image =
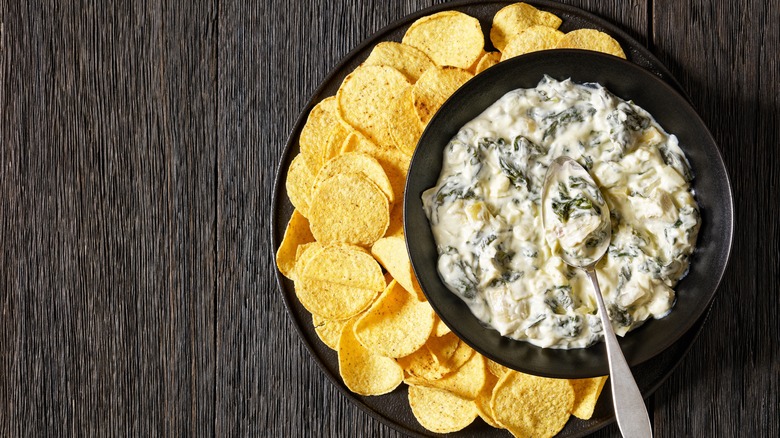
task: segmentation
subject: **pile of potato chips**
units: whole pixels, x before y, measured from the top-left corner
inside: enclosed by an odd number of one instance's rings
[[[563,33],[559,29],[561,18],[524,3],[514,3],[495,13],[489,39],[497,51],[488,51],[479,20],[457,11],[445,11],[421,18],[409,27],[400,43],[389,41],[376,44],[368,58],[345,78],[336,95],[323,99],[311,111],[299,137],[300,153],[291,161],[286,180],[287,195],[295,208],[276,256],[279,272],[294,281],[297,298],[312,315],[315,331],[326,345],[337,351],[341,377],[348,388],[359,395],[384,395],[406,382],[411,409],[422,426],[431,431],[445,433],[463,429],[479,417],[495,428],[504,428],[516,436],[555,436],[572,416],[589,419],[607,377],[577,380],[551,379],[515,372],[481,356],[458,338],[436,315],[417,284],[406,250],[402,219],[404,184],[410,160],[423,129],[444,101],[467,80],[498,62],[533,51],[562,47],[596,50],[625,57],[620,45],[610,36],[590,28]]]

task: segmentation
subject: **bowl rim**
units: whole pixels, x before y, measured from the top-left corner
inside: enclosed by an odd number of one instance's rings
[[[445,324],[472,348],[494,361],[522,372],[554,378],[580,378],[609,374],[603,341],[585,349],[562,350],[537,347],[529,343],[503,337],[493,330],[504,346],[498,349],[494,346],[487,348],[480,336],[491,336],[487,332],[473,333],[474,325],[472,319],[476,319],[465,304],[454,294],[448,291],[436,272],[437,285],[432,285],[429,266],[423,264],[417,250],[421,239],[407,237],[418,235],[418,231],[411,229],[413,216],[425,213],[410,211],[420,205],[419,198],[420,190],[409,190],[415,187],[414,181],[421,172],[425,154],[431,153],[431,146],[424,146],[433,136],[442,135],[442,125],[447,126],[447,119],[452,120],[451,113],[463,107],[464,100],[482,87],[498,97],[518,87],[510,87],[495,79],[519,70],[521,75],[534,75],[541,80],[542,73],[528,71],[556,63],[576,65],[581,62],[608,66],[619,71],[621,76],[633,81],[646,81],[672,99],[690,119],[687,123],[704,136],[703,146],[723,185],[721,189],[727,193],[722,205],[724,233],[716,259],[715,275],[710,277],[711,288],[703,294],[703,299],[696,309],[673,330],[674,336],[668,336],[654,344],[654,348],[643,351],[640,345],[632,348],[625,355],[630,366],[636,366],[660,354],[691,328],[709,307],[714,299],[727,267],[733,242],[733,193],[726,168],[715,141],[706,125],[685,96],[676,89],[674,85],[666,82],[643,67],[626,60],[602,53],[575,49],[556,49],[531,53],[504,61],[477,75],[462,86],[444,103],[431,120],[421,136],[409,167],[404,198],[404,232],[406,236],[407,251],[415,274],[428,301]],[[577,367],[548,366],[540,367],[537,363],[553,360],[566,361],[565,357],[579,357]],[[454,302],[443,303],[441,299],[442,287],[460,302],[457,313],[447,308]],[[528,350],[524,356],[531,360],[519,360],[517,355],[498,354],[505,348]],[[663,319],[646,322],[645,327],[639,327],[620,340],[621,346],[630,345],[631,335]],[[473,105],[466,113],[472,116],[459,119],[471,120],[488,107],[483,105]],[[435,174],[438,180],[440,168],[424,170],[429,174]],[[440,142],[433,152],[441,152],[446,144]],[[701,244],[699,239],[691,264],[696,262],[695,258]],[[612,86],[604,86],[619,97],[623,93],[614,91]],[[703,213],[701,228],[708,226]],[[679,296],[670,315],[678,308]],[[578,83],[600,81],[573,80]],[[690,151],[681,145],[690,159]],[[554,359],[539,359],[540,355]],[[681,281],[674,289],[678,292]],[[582,360],[590,363],[583,367]],[[554,74],[557,79],[561,79],[560,75]],[[460,123],[455,132],[464,124]]]

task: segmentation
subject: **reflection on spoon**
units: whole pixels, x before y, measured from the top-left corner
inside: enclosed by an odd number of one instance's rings
[[[609,210],[598,187],[588,172],[572,158],[563,156],[553,161],[547,171],[542,192],[542,218],[546,239],[553,253],[561,258],[567,265],[584,269],[593,284],[599,314],[602,322],[610,372],[610,381],[616,418],[623,437],[652,437],[652,431],[646,407],[632,374],[618,343],[607,314],[594,267],[607,251],[611,238],[611,226]]]

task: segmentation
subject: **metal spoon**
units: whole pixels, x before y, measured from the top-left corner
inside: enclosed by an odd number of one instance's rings
[[[604,207],[600,213],[603,224],[599,231],[606,230],[606,236],[600,240],[591,240],[592,245],[588,246],[588,253],[584,256],[576,251],[556,251],[565,263],[584,270],[592,282],[603,328],[610,372],[610,382],[616,419],[623,437],[631,438],[640,437],[652,437],[652,430],[647,410],[638,387],[619,345],[607,313],[596,275],[595,266],[608,249],[611,238],[611,226],[608,209]],[[598,197],[601,197],[598,187],[588,172],[576,161],[570,157],[562,156],[553,161],[546,174],[542,193],[542,218],[548,242],[564,237],[560,233],[568,228],[557,228],[557,233],[550,231],[556,229],[554,220],[548,212],[548,198],[558,189],[552,185],[557,182],[561,172],[569,172],[569,175],[580,177],[592,184]]]

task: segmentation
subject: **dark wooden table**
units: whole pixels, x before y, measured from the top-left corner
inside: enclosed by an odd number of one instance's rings
[[[289,132],[321,80],[352,48],[392,21],[431,5],[433,1],[313,0],[301,2],[117,2],[113,4],[49,1],[29,3],[7,0],[0,2],[0,423],[0,436],[98,435],[399,436],[355,406],[328,381],[304,347],[287,314],[276,283],[269,228],[273,179]],[[780,436],[780,284],[778,135],[780,107],[780,9],[775,2],[758,0],[681,2],[670,0],[599,1],[571,0],[571,4],[606,18],[649,48],[674,74],[716,138],[729,171],[735,195],[736,229],[731,261],[705,329],[676,370],[649,400],[655,436]],[[613,424],[595,435],[618,436]]]

